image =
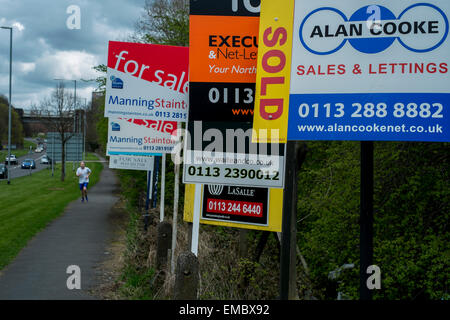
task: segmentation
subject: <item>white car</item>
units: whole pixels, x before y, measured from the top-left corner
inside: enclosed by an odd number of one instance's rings
[[[11,164],[16,164],[17,166],[18,162],[18,161],[15,155],[13,154],[12,153],[9,159],[8,156],[5,158],[5,164],[8,164],[8,162]]]
[[[45,155],[40,159],[40,163],[43,164],[51,164],[51,159],[46,155]]]

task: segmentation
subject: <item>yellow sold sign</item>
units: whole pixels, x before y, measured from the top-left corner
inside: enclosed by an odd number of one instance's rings
[[[294,0],[283,1],[281,5],[280,1],[270,0],[261,1],[261,4],[258,56],[257,67],[255,101],[253,127],[256,131],[252,138],[252,142],[273,143],[287,143],[287,130],[289,99],[289,89],[291,65],[293,26]]]

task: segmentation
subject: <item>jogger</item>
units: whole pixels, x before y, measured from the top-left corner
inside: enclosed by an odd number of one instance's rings
[[[85,166],[85,162],[83,161],[82,161],[79,168],[77,169],[76,174],[79,178],[79,185],[81,193],[82,199],[82,203],[86,198],[86,202],[88,202],[87,189],[89,181],[89,177],[92,172],[89,168]]]

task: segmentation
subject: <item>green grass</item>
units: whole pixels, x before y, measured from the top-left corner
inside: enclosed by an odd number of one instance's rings
[[[7,185],[5,180],[0,180],[0,270],[13,260],[14,258],[33,236],[43,229],[53,220],[62,214],[69,203],[80,197],[78,185],[78,179],[72,169],[72,163],[66,163],[66,178],[64,182],[60,182],[60,174],[61,164],[56,165],[54,177],[51,177],[51,170],[43,170],[32,174],[32,176],[27,176],[11,180],[11,185]],[[98,180],[103,167],[101,163],[90,163],[89,166],[93,172],[90,178],[90,186],[95,185]]]
[[[94,153],[88,152],[86,154],[85,161],[98,161],[99,159]]]

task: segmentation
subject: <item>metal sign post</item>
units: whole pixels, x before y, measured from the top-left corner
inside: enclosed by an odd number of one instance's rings
[[[197,256],[198,256],[198,251],[199,229],[200,220],[201,202],[201,197],[202,185],[200,184],[195,184],[195,194],[194,207],[193,220],[192,235],[191,248],[191,252]]]
[[[52,139],[52,157],[51,161],[52,171],[52,178],[54,175],[54,164],[55,160],[54,153],[54,148],[55,144],[54,139],[55,138],[53,134]]]
[[[153,175],[152,176],[152,171],[147,171],[147,184],[146,201],[145,205],[144,224],[144,230],[147,231],[148,227],[148,222],[149,212],[148,212],[150,204],[151,190],[152,179]]]
[[[175,164],[175,169],[174,167],[175,172],[174,195],[173,221],[172,224],[172,236],[171,259],[171,271],[173,275],[175,272],[175,251],[177,243],[177,226],[178,212],[179,192],[180,178],[179,180],[180,168],[180,164],[176,163]]]
[[[152,196],[152,208],[156,208],[157,202],[158,181],[159,177],[159,166],[160,158],[161,157],[157,156],[155,158],[155,163],[153,172],[155,173],[153,177],[153,182],[152,180],[153,185]]]
[[[162,158],[161,177],[161,185],[160,204],[160,222],[164,221],[165,198],[165,187],[166,159],[166,155],[164,154],[162,154]]]

